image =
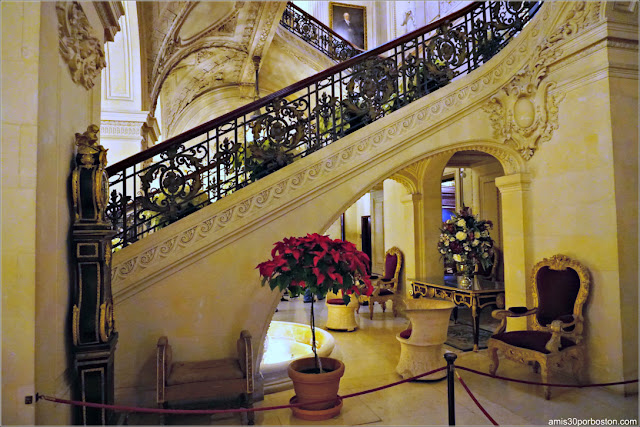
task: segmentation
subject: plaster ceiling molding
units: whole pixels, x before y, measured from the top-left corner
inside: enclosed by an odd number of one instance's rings
[[[99,16],[104,29],[104,34],[105,42],[110,42],[114,41],[115,34],[122,29],[119,24],[119,18],[125,14],[124,7],[122,1],[97,1],[93,3],[95,8]]]
[[[226,36],[232,39],[236,28],[238,11],[234,2],[188,2],[180,11],[171,24],[156,57],[156,61],[154,65],[154,79],[170,68],[177,62],[192,52],[190,48],[197,42],[206,37],[215,36]]]
[[[140,2],[138,6],[141,16],[142,27],[144,30],[141,34],[141,38],[146,41],[147,75],[147,79],[148,87],[152,90],[156,74],[156,66],[159,54],[181,10],[188,6],[187,2],[181,1],[172,1],[164,3],[152,1],[154,2]],[[154,104],[155,98],[151,98],[151,104]]]
[[[542,142],[550,140],[554,132],[558,127],[558,117],[559,105],[565,94],[560,91],[553,91],[557,84],[547,79],[550,66],[561,58],[563,52],[558,46],[593,24],[601,20],[601,4],[596,2],[580,2],[573,5],[560,25],[552,33],[537,44],[531,60],[496,95],[491,97],[484,107],[491,120],[495,138],[502,143],[510,145],[517,149],[525,160],[529,160]]]
[[[102,120],[100,126],[100,134],[102,138],[112,137],[119,138],[123,137],[131,139],[141,139],[141,128],[144,122],[127,121]]]
[[[195,99],[217,88],[233,84],[238,81],[240,70],[244,63],[246,54],[233,49],[218,47],[196,52],[181,61],[173,70],[169,78],[172,83],[164,86],[162,90],[163,95],[163,114],[166,124],[167,134],[177,134],[174,126],[181,114]],[[211,111],[212,117],[219,113]]]
[[[253,81],[255,77],[255,66],[250,59],[256,56],[263,58],[266,54],[277,29],[280,25],[280,21],[286,7],[287,2],[282,1],[278,2],[259,2],[261,6],[259,12],[259,17],[254,24],[255,29],[249,45],[249,52],[248,59],[242,71],[241,81],[246,82]]]
[[[56,2],[56,9],[58,21],[59,51],[69,68],[73,82],[79,84],[89,91],[94,85],[94,79],[100,76],[101,70],[106,67],[106,63],[102,43],[98,38],[93,35],[93,30],[80,4],[75,2]]]
[[[222,115],[248,104],[254,100],[254,87],[250,84],[240,84],[217,87],[197,97],[191,102],[177,115],[171,128],[171,132],[178,134],[193,128],[214,118]]]
[[[489,123],[485,129],[477,129],[477,133],[486,133],[486,139],[463,142],[444,142],[439,148],[426,146],[423,142],[447,123],[454,132],[457,127],[449,125],[456,119],[471,114],[485,115],[481,110],[488,97],[495,93],[531,59],[531,52],[521,46],[536,46],[538,39],[532,36],[535,26],[528,26],[488,64],[429,95],[369,125],[368,130],[355,132],[316,152],[186,217],[115,253],[112,266],[114,294],[121,301],[144,288],[151,286],[164,275],[222,247],[240,236],[267,225],[275,212],[281,212],[285,205],[289,211],[338,185],[363,173],[375,172],[371,182],[375,183],[405,168],[416,159],[448,152],[475,150],[491,154],[499,160],[506,175],[526,172],[526,163],[515,149],[502,143],[489,141],[491,131]],[[540,34],[552,34],[552,27],[572,4],[560,2],[542,4],[550,13],[537,15],[534,20],[543,22],[539,28]],[[140,266],[138,258],[149,251],[155,254],[146,265]],[[183,235],[187,242],[184,246],[175,244]]]
[[[197,51],[209,48],[224,46],[232,47],[246,55],[242,70],[250,68],[251,72],[248,81],[253,82],[253,73],[254,67],[251,58],[256,44],[257,32],[260,20],[264,19],[262,11],[273,9],[273,2],[215,2],[213,3],[189,3],[179,12],[166,33],[161,46],[157,50],[150,78],[151,86],[151,103],[155,105],[165,81],[175,67],[180,65],[183,59]],[[211,14],[214,9],[216,13],[212,24],[205,26],[205,22],[212,22]],[[234,83],[242,82],[243,70]]]

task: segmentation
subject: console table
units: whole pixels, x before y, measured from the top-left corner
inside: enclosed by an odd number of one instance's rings
[[[456,276],[450,275],[445,275],[444,277],[436,278],[420,278],[408,279],[411,283],[410,295],[416,298],[423,296],[429,298],[437,298],[450,300],[458,306],[463,306],[470,307],[472,311],[474,345],[473,350],[478,352],[479,324],[479,316],[482,308],[494,304],[500,309],[504,308],[505,299],[504,282],[488,280],[476,277],[472,280],[472,287],[469,289],[462,289],[457,282]]]

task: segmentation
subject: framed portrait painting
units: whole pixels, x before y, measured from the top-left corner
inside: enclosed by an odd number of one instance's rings
[[[329,5],[329,11],[330,27],[338,34],[362,50],[367,50],[366,7],[330,2]]]

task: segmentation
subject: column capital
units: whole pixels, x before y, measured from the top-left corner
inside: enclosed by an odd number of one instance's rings
[[[423,197],[421,193],[410,193],[412,194],[408,194],[401,196],[400,201],[404,204],[420,201],[424,198]]]
[[[498,188],[502,194],[509,192],[522,191],[528,191],[530,187],[531,179],[531,175],[528,173],[517,173],[515,174],[507,175],[495,178],[495,183]]]

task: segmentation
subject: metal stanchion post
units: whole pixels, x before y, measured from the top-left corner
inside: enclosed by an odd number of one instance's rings
[[[448,407],[449,425],[455,425],[455,414],[454,391],[454,373],[455,367],[454,362],[458,356],[454,353],[448,352],[443,355],[447,363],[447,377],[448,399]]]

